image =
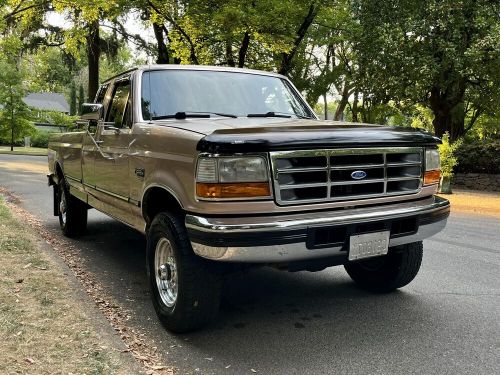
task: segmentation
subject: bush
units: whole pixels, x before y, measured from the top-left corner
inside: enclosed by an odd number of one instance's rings
[[[50,134],[50,132],[45,131],[41,131],[39,130],[32,136],[31,141],[31,146],[34,147],[47,148]]]
[[[439,151],[441,162],[441,173],[443,177],[447,177],[451,178],[453,175],[454,169],[459,162],[458,161],[456,156],[456,152],[462,143],[461,139],[452,144],[449,141],[449,134],[446,132],[442,138],[442,144],[439,145]]]
[[[485,139],[483,140],[466,140],[459,148],[456,153],[457,158],[459,163],[456,169],[456,172],[468,173],[472,172],[477,173],[483,173],[500,174],[500,139]]]

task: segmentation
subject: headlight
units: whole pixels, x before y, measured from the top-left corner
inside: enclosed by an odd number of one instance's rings
[[[440,160],[439,151],[436,149],[430,149],[426,151],[425,166],[424,185],[428,185],[435,184],[439,183],[440,179]]]
[[[200,157],[198,161],[196,175],[196,193],[198,198],[205,199],[215,199],[254,198],[269,198],[271,195],[269,183],[267,160],[259,156],[254,156],[250,157]]]

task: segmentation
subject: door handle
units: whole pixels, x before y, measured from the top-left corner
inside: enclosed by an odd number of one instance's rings
[[[102,140],[97,140],[94,142],[98,145],[102,144],[103,143],[105,142]]]

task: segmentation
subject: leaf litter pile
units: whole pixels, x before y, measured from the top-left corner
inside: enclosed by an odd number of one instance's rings
[[[21,275],[28,274],[28,278],[35,279],[33,275],[37,273],[36,281],[46,289],[51,285],[52,278],[47,277],[48,272],[56,273],[56,271],[47,269],[53,266],[47,266],[47,260],[40,260],[42,253],[36,249],[35,240],[29,239],[29,235],[19,235],[19,231],[25,232],[24,227],[15,220],[10,219],[9,225],[3,224],[4,218],[10,216],[5,205],[20,219],[36,231],[54,250],[73,272],[78,280],[82,283],[86,292],[106,318],[124,343],[126,348],[123,352],[129,352],[142,366],[146,374],[157,375],[174,374],[174,368],[162,364],[156,347],[150,344],[143,333],[126,325],[130,317],[127,311],[120,307],[104,290],[95,277],[81,266],[83,263],[72,245],[66,241],[56,237],[47,230],[35,216],[18,206],[19,200],[16,196],[0,187],[0,195],[4,196],[5,206],[0,202],[0,255],[5,257],[4,252],[18,253],[30,249],[30,257],[26,257],[26,262],[22,265],[17,264],[20,271],[8,271],[3,264],[2,268],[6,275],[1,274],[0,287],[4,289],[5,278],[11,282],[10,299],[0,304],[0,319],[4,316],[3,312],[15,307],[22,293],[29,292],[28,288],[23,288],[24,279]],[[83,368],[79,368],[75,373],[130,373],[130,369],[120,368],[120,361],[117,356],[113,357],[113,351],[106,347],[98,347],[90,353],[83,350],[88,343],[80,341],[81,349],[75,354],[83,356],[82,361],[91,362],[86,372]],[[25,358],[10,359],[18,364],[22,363],[20,372],[59,373],[54,369],[43,368],[42,363],[36,358],[26,355]],[[61,305],[73,300],[70,290],[63,293],[57,289],[61,284],[69,288],[63,280],[58,280],[58,286],[52,286],[57,293],[59,309],[53,315],[58,313]],[[25,322],[18,322],[8,329],[8,336],[22,337],[24,330],[16,326],[30,324]],[[52,329],[53,323],[53,318],[60,319],[60,317],[48,316],[45,324],[38,328],[42,330]],[[41,296],[39,304],[49,306],[55,303],[52,296]],[[59,346],[66,348],[67,341],[71,339],[68,334],[61,334]],[[63,316],[74,315],[74,306],[67,305]],[[91,336],[92,327],[82,331],[82,335]],[[49,357],[57,356],[53,348],[47,349],[52,353],[45,353]],[[61,369],[60,373],[73,373],[68,369]],[[41,366],[37,371],[30,368],[37,365]],[[65,362],[72,353],[65,353]],[[79,333],[73,329],[70,334],[74,335]],[[60,279],[65,278],[60,273],[56,276]],[[34,260],[28,263],[31,256]],[[22,366],[29,366],[23,370]],[[45,359],[46,365],[50,362]]]

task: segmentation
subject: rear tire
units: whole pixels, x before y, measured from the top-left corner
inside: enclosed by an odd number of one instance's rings
[[[183,333],[196,330],[208,324],[217,314],[219,308],[222,280],[221,275],[216,264],[199,257],[194,254],[183,223],[178,217],[166,212],[158,214],[154,219],[149,229],[147,239],[147,268],[153,304],[159,319],[164,327],[170,331],[177,333]]]
[[[64,179],[61,180],[58,186],[58,192],[57,196],[58,200],[58,213],[60,226],[65,236],[72,238],[84,234],[86,230],[88,213],[88,206],[82,201],[71,195]]]
[[[408,284],[415,278],[420,268],[423,256],[423,246],[422,241],[391,248],[386,256],[345,264],[344,266],[347,272],[354,282],[361,288],[372,292],[383,293],[391,292]]]

